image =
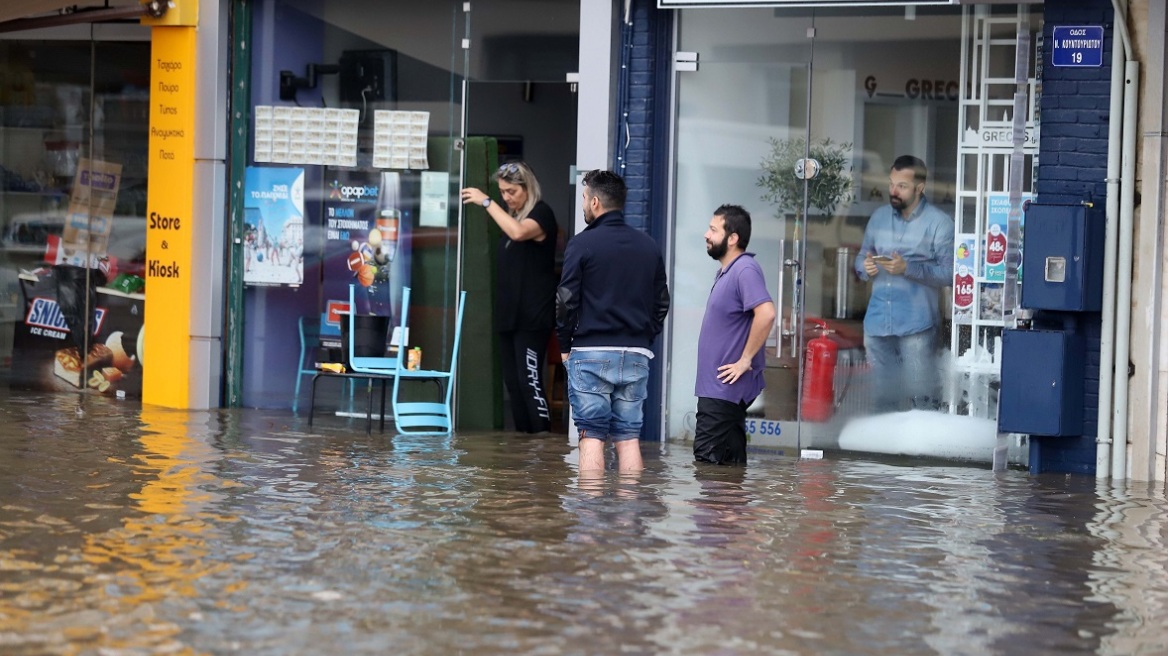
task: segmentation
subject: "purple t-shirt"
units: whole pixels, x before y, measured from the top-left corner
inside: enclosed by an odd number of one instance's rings
[[[696,389],[696,396],[735,402],[751,401],[757,397],[764,387],[765,348],[760,348],[753,358],[752,368],[731,385],[718,380],[718,367],[738,361],[746,344],[753,320],[753,308],[772,300],[767,289],[763,272],[752,253],[745,253],[732,261],[725,270],[719,270],[707,302],[698,343]]]

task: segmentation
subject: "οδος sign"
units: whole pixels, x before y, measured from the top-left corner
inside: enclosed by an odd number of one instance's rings
[[[1054,26],[1053,32],[1052,65],[1056,67],[1097,67],[1102,66],[1104,29],[1100,26]]]

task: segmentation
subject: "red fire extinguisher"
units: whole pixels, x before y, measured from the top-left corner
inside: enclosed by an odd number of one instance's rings
[[[821,331],[820,335],[807,343],[805,352],[804,381],[801,403],[801,416],[805,421],[824,422],[830,419],[835,409],[834,377],[838,353],[838,346],[828,335],[834,331],[829,330],[825,321],[818,319],[808,320],[816,323]]]

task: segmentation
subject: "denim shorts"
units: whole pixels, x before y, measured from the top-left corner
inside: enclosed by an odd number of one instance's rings
[[[574,422],[580,431],[580,436],[604,440],[621,441],[639,438],[643,420],[643,402],[647,395],[649,371],[649,358],[642,354],[625,351],[579,350],[572,352],[567,362],[568,382],[568,396]]]

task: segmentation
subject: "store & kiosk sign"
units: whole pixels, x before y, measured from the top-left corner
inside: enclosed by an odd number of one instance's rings
[[[153,366],[145,369],[143,400],[149,403],[179,408],[189,407],[189,381],[191,342],[190,324],[195,281],[190,279],[193,247],[192,218],[194,205],[195,45],[195,27],[156,27],[152,34],[149,134],[149,184],[147,204],[147,226],[146,288],[150,301],[144,331]]]

